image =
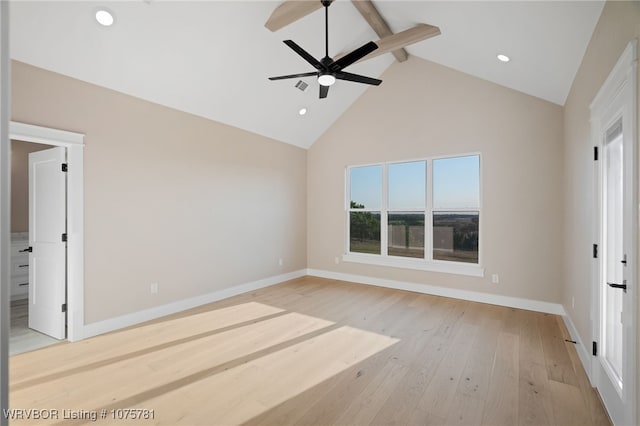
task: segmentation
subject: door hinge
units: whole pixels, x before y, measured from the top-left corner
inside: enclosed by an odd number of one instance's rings
[[[67,233],[63,233],[61,237],[62,241],[63,242],[67,242]]]
[[[61,305],[61,308],[62,312],[67,312],[67,304],[65,303]]]
[[[68,172],[68,164],[66,163],[62,163],[62,164],[61,168],[62,172]]]
[[[598,258],[598,244],[593,244],[593,258]]]
[[[596,146],[594,146],[594,161],[598,161],[598,147]]]
[[[592,354],[593,356],[597,356],[597,343],[598,342],[594,341],[592,343]]]

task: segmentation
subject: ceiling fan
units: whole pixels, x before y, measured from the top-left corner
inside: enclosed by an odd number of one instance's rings
[[[382,80],[351,73],[344,71],[344,68],[360,60],[378,48],[377,44],[373,42],[369,42],[336,60],[332,59],[328,54],[328,9],[333,0],[320,0],[325,9],[325,56],[319,60],[315,58],[292,40],[284,40],[284,43],[314,67],[317,71],[287,75],[273,77],[269,77],[269,80],[278,80],[305,77],[316,76],[319,84],[319,98],[326,98],[330,87],[337,79],[354,82],[372,85],[378,85],[382,83]]]

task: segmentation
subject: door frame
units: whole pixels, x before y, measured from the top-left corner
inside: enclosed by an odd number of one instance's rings
[[[627,292],[624,297],[629,300],[624,305],[623,318],[623,337],[629,345],[625,350],[627,358],[622,370],[628,373],[624,376],[625,389],[622,399],[625,404],[624,423],[637,424],[637,383],[636,379],[638,316],[638,271],[637,264],[639,259],[638,244],[638,201],[639,197],[638,172],[638,159],[637,72],[637,39],[630,41],[616,64],[590,105],[591,113],[591,134],[593,145],[599,152],[603,152],[602,134],[621,117],[623,121],[623,134],[631,140],[631,152],[625,152],[625,182],[631,182],[631,188],[625,188],[624,197],[628,198],[632,207],[630,225],[631,242],[628,256],[627,271],[629,279]],[[593,341],[600,345],[600,317],[601,255],[593,259],[591,298],[591,320]],[[602,161],[594,161],[594,209],[593,232],[594,243],[602,248],[602,217],[601,213],[603,189],[602,184],[602,176],[603,170]],[[599,361],[597,357],[592,356],[589,374],[592,385],[596,386],[599,382]],[[612,103],[621,101],[622,107],[613,114]]]
[[[67,340],[74,341],[83,339],[84,319],[84,172],[84,134],[11,121],[9,127],[9,140],[16,140],[65,147],[67,151],[67,162],[68,166],[67,179],[67,288]]]

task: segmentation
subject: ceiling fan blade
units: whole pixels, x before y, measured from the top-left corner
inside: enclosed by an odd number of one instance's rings
[[[364,45],[358,48],[337,60],[333,62],[330,66],[332,71],[339,71],[348,66],[356,62],[369,54],[374,51],[378,49],[378,45],[373,42],[369,42]]]
[[[273,77],[269,77],[269,80],[278,80],[294,78],[306,77],[313,76],[317,76],[319,72],[306,72],[308,73],[304,73],[296,74],[279,76]]]
[[[393,33],[386,22],[377,9],[371,0],[352,0],[352,3],[362,16],[381,39],[392,35]],[[392,52],[398,62],[402,62],[408,59],[408,53],[402,48],[392,51]]]
[[[354,82],[372,85],[380,85],[382,82],[382,80],[351,73],[345,72],[339,72],[335,74],[336,79],[344,80]]]
[[[293,41],[291,40],[284,40],[285,45],[286,44],[299,55],[317,69],[320,70],[324,70],[324,68],[320,61],[316,59]]]
[[[266,28],[274,32],[292,23],[317,10],[323,7],[321,1],[317,0],[286,0],[278,6],[276,8],[272,13],[265,24]]]
[[[319,98],[326,98],[328,94],[329,88],[330,86],[319,85],[320,89],[319,90]]]

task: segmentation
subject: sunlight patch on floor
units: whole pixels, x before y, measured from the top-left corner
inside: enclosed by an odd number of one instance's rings
[[[182,339],[213,331],[284,312],[282,309],[255,302],[249,302],[205,312],[156,322],[72,343],[68,343],[47,348],[47,358],[37,353],[24,353],[10,357],[11,379],[12,384],[59,372],[71,371],[75,368],[146,349],[155,346],[170,343],[178,339]]]
[[[144,407],[154,409],[159,417],[168,423],[199,424],[240,424],[286,401],[396,343],[398,339],[346,326],[343,326],[305,341],[270,354],[198,382],[188,387],[165,394],[144,403]]]
[[[141,401],[198,381],[225,368],[225,364],[236,362],[278,344],[285,344],[291,340],[331,326],[332,322],[296,313],[283,315],[155,351],[139,356],[122,360],[75,374],[56,378],[24,387],[12,382],[10,389],[10,403],[13,408],[32,408],[47,409],[62,408],[93,410],[104,406],[121,403],[125,405],[127,400]]]
[[[121,408],[141,408],[155,410],[155,419],[141,423],[194,424],[239,424],[303,392],[396,343],[397,339],[347,326],[339,326],[331,321],[294,312],[289,312],[256,302],[251,302],[207,312],[162,321],[80,342],[45,349],[38,357],[28,354],[12,357],[10,393],[10,406],[15,409],[43,409],[100,411]],[[27,421],[14,423],[32,424]]]

